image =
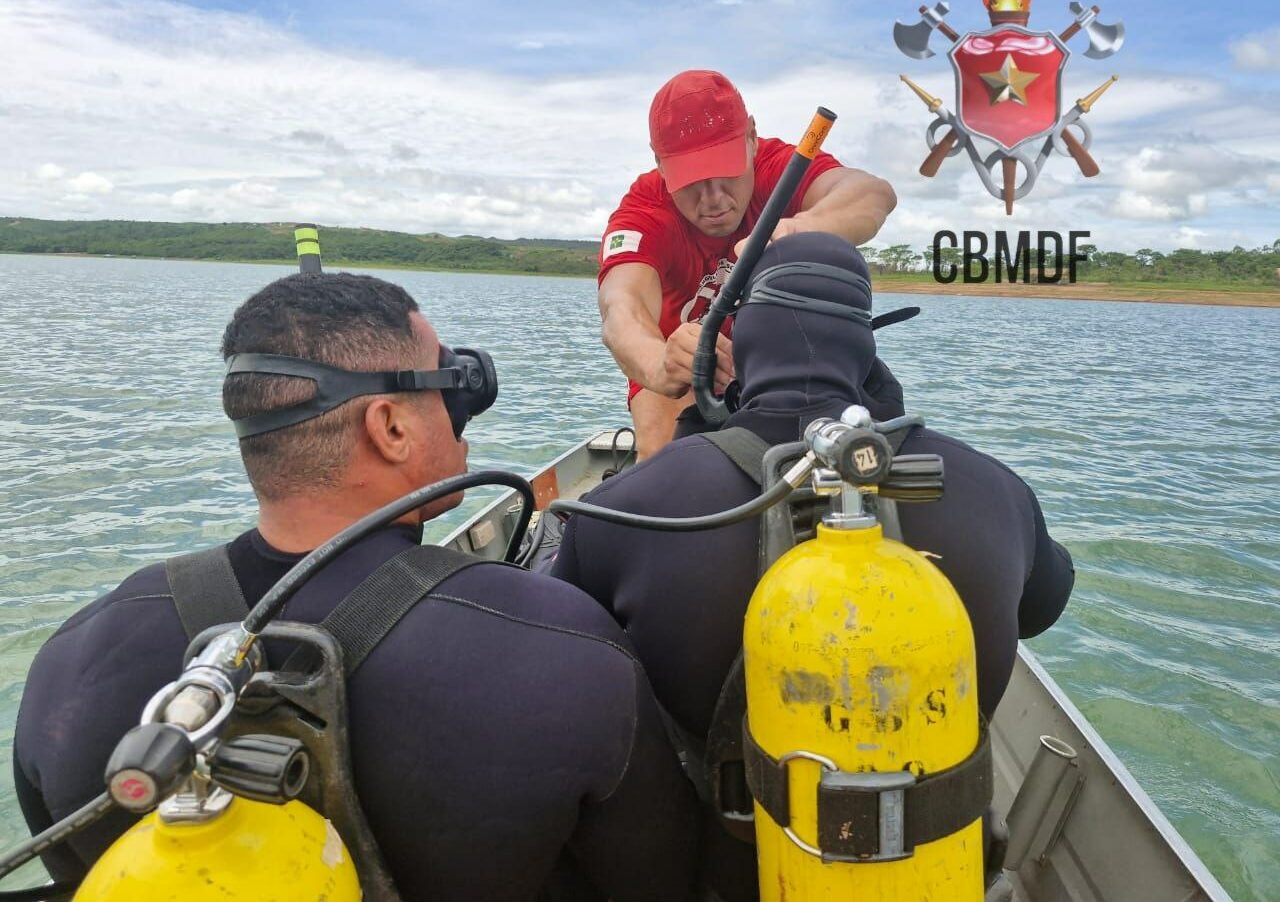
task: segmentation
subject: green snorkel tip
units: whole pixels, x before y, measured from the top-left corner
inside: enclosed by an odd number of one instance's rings
[[[321,273],[320,249],[317,225],[307,223],[300,223],[295,226],[294,235],[300,272],[305,273]]]

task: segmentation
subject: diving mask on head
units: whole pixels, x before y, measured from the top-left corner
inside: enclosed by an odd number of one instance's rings
[[[296,404],[233,420],[238,437],[242,439],[288,427],[319,416],[354,398],[367,395],[416,391],[440,390],[455,438],[459,439],[470,418],[488,409],[497,397],[498,381],[492,358],[487,352],[464,348],[451,349],[441,343],[438,369],[371,372],[356,372],[305,359],[281,355],[245,353],[231,356],[227,362],[226,375],[249,373],[307,378],[315,383],[316,391],[312,397]]]
[[[783,263],[769,267],[754,277],[747,297],[742,304],[771,304],[790,307],[815,313],[846,318],[871,325],[872,292],[870,282],[861,275],[843,268],[823,263],[805,261]],[[839,295],[854,295],[850,301],[836,301],[790,291],[777,287],[773,283],[777,280],[800,276],[828,280],[835,283],[827,292]]]

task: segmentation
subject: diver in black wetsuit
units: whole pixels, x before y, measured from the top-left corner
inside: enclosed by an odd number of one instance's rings
[[[479,563],[453,574],[407,613],[347,680],[351,745],[357,794],[404,899],[528,900],[554,885],[561,899],[573,886],[575,898],[679,900],[692,894],[696,856],[696,800],[667,741],[646,678],[623,631],[593,600],[562,582],[497,563]],[[241,453],[260,505],[259,526],[229,543],[230,566],[248,604],[253,605],[307,551],[395,497],[465,469],[465,418],[448,392],[426,390],[360,396],[322,414],[241,439]],[[33,833],[101,794],[107,757],[153,693],[178,675],[187,641],[163,564],[144,568],[70,618],[37,654],[28,677],[16,728],[15,777],[20,804]],[[270,285],[239,308],[224,336],[223,354],[281,354],[363,372],[443,368],[449,354],[406,292],[381,280],[342,274],[293,276]],[[318,573],[288,603],[283,619],[316,623],[380,564],[420,541],[422,522],[459,503],[460,495],[415,512],[359,542]],[[290,410],[317,391],[307,379],[258,373],[231,374],[224,384],[224,407],[240,426],[267,411]],[[77,879],[133,818],[119,810],[44,856],[54,879]],[[281,652],[267,644],[268,658],[279,667]]]
[[[704,532],[676,533],[642,530],[575,515],[570,519],[551,573],[585,590],[607,607],[632,638],[662,706],[693,736],[705,736],[721,686],[741,645],[743,616],[757,577],[758,520]],[[936,503],[897,506],[905,542],[929,555],[952,582],[968,610],[976,639],[980,708],[990,717],[1010,678],[1018,639],[1036,635],[1054,623],[1067,601],[1075,578],[1069,553],[1049,537],[1034,492],[1002,463],[934,430],[918,427],[904,440],[901,454],[941,454],[945,463],[945,496]],[[740,406],[725,425],[745,427],[772,445],[798,441],[814,418],[837,417],[850,404],[862,404],[879,420],[901,414],[901,388],[878,359],[870,325],[851,318],[773,304],[747,303],[738,310],[734,333],[734,360],[741,387]],[[759,488],[717,448],[698,435],[686,435],[628,473],[609,479],[584,499],[605,507],[663,517],[688,517],[727,509],[759,494]],[[808,232],[782,238],[766,249],[752,277],[789,261],[825,263],[869,278],[865,262],[853,246],[831,234]],[[871,310],[871,296],[839,281],[805,275],[774,278],[774,287],[818,300]]]

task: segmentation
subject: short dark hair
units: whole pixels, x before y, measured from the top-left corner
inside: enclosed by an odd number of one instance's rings
[[[403,288],[373,277],[346,273],[293,275],[277,280],[256,293],[237,309],[224,333],[221,350],[224,359],[238,353],[266,353],[298,357],[358,372],[418,368],[422,345],[413,332],[410,316],[419,306]],[[281,429],[240,440],[240,448],[246,472],[258,498],[272,500],[311,488],[333,487],[344,468],[354,445],[355,427],[369,400],[368,396],[350,401],[318,417]],[[225,378],[223,385],[223,409],[230,418],[237,419],[296,404],[313,396],[316,383],[299,377],[243,373]]]

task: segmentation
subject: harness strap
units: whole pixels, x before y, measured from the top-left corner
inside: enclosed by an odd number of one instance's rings
[[[249,609],[231,565],[227,545],[220,546],[166,559],[165,569],[173,601],[188,641],[193,639],[207,628],[220,624],[243,621]]]
[[[817,846],[826,861],[877,859],[882,856],[881,843],[887,828],[901,836],[896,857],[910,853],[913,848],[951,835],[982,817],[993,800],[993,774],[989,732],[984,718],[980,723],[979,744],[967,758],[950,768],[914,779],[909,773],[850,773],[824,768],[817,789]],[[747,782],[753,796],[780,827],[791,826],[788,761],[796,757],[812,758],[807,754],[773,758],[757,744],[744,721],[744,745]],[[887,816],[887,806],[881,797],[898,792],[897,819]]]
[[[387,561],[374,571],[320,621],[320,625],[332,635],[342,649],[345,674],[349,677],[363,662],[377,645],[416,604],[449,577],[463,569],[486,561],[478,557],[440,546],[426,545],[408,548]],[[284,670],[294,669],[303,663],[302,652],[299,648],[286,663]]]
[[[768,443],[753,432],[743,427],[731,427],[721,430],[702,434],[705,439],[718,448],[749,477],[758,485],[763,481],[762,464],[764,456],[769,447]]]
[[[391,558],[370,574],[320,622],[342,648],[345,674],[351,675],[398,622],[419,601],[450,576],[484,560],[446,547],[413,546]],[[173,601],[189,641],[211,626],[242,621],[250,610],[232,568],[226,544],[167,560],[165,566]],[[306,658],[301,648],[288,659],[284,669],[302,669]]]

